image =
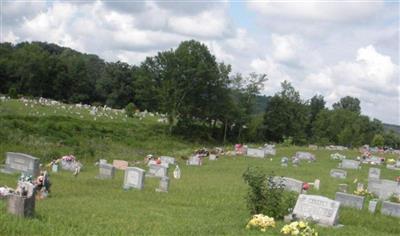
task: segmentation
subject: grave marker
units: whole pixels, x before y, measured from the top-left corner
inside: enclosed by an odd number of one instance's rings
[[[361,196],[354,195],[341,192],[336,192],[336,195],[335,200],[339,202],[340,202],[341,206],[346,206],[354,208],[361,210],[363,206],[365,197]]]
[[[347,176],[347,171],[338,169],[332,169],[330,172],[330,176],[336,178],[345,179]]]
[[[380,178],[380,174],[381,170],[378,168],[369,168],[369,172],[368,177],[369,180],[379,180]]]
[[[260,158],[264,158],[265,157],[265,153],[264,149],[250,148],[248,148],[247,151],[247,156]]]
[[[381,214],[386,215],[398,217],[400,217],[400,204],[398,203],[388,202],[390,201],[385,201],[382,203]]]
[[[113,165],[109,164],[99,164],[99,176],[98,174],[97,178],[104,179],[110,179],[114,178],[115,172],[115,167]]]
[[[6,173],[10,173],[21,172],[27,175],[31,175],[34,177],[38,176],[40,171],[39,166],[39,159],[37,158],[23,153],[7,152],[6,155],[5,169],[0,169],[1,172]]]
[[[144,188],[144,177],[145,171],[142,169],[135,167],[127,167],[125,170],[124,181],[123,188],[127,190],[128,189],[133,188],[140,189],[140,190]]]
[[[297,218],[306,220],[310,218],[315,221],[322,225],[333,226],[337,224],[339,216],[338,212],[339,210],[340,202],[321,196],[315,195],[308,195],[300,194],[297,200],[293,213]]]
[[[282,182],[283,185],[284,183],[284,189],[288,191],[293,191],[298,193],[302,193],[303,187],[303,181],[300,181],[292,178],[286,177],[274,177],[273,180],[274,182],[278,184],[278,183]]]
[[[126,170],[124,169],[128,168],[128,162],[123,160],[113,160],[113,166],[117,169],[122,170]]]
[[[359,169],[360,167],[360,163],[359,161],[343,159],[341,163],[339,165],[340,168],[349,169]]]

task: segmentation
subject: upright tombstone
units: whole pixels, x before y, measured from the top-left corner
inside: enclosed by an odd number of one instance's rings
[[[281,166],[286,167],[288,166],[289,159],[286,157],[282,157],[281,160]]]
[[[319,179],[315,179],[314,184],[314,188],[317,190],[321,189],[320,188],[320,180]]]
[[[311,162],[311,161],[315,161],[316,159],[315,155],[311,153],[307,152],[296,152],[295,156],[300,160],[303,160]]]
[[[372,213],[375,213],[378,201],[375,199],[373,199],[369,201],[368,207],[368,211]]]
[[[200,157],[196,155],[193,156],[192,156],[187,160],[186,164],[192,166],[198,166],[202,165],[202,161]]]
[[[363,207],[365,197],[361,196],[354,195],[341,192],[336,192],[336,195],[335,200],[340,202],[341,204],[341,206],[345,206],[358,209],[361,210]]]
[[[126,170],[124,169],[128,168],[128,162],[123,160],[113,160],[113,166],[117,169],[122,170]]]
[[[107,164],[107,160],[103,159],[100,159],[99,162],[99,164]]]
[[[389,198],[392,194],[400,194],[400,186],[398,182],[389,180],[382,179],[380,180],[373,180],[369,181],[368,186],[368,191],[373,193],[376,195],[381,199],[385,199]]]
[[[264,154],[267,155],[276,155],[276,152],[275,145],[270,145],[266,144],[263,149],[264,149]]]
[[[168,192],[169,186],[169,178],[165,176],[160,178],[159,188],[156,189],[157,192]]]
[[[59,165],[57,164],[52,164],[52,172],[54,173],[58,172],[58,169]]]
[[[114,178],[115,172],[115,167],[113,165],[109,164],[99,164],[99,176],[98,174],[97,178],[104,179],[110,179]]]
[[[273,180],[276,184],[281,183],[284,185],[284,189],[288,191],[293,191],[298,193],[302,193],[303,189],[303,181],[302,181],[287,177],[274,177]]]
[[[20,153],[11,152],[7,152],[6,155],[5,169],[0,169],[1,172],[6,173],[13,173],[17,172],[21,173],[21,172],[27,175],[31,175],[35,177],[38,176],[40,171],[39,166],[39,159],[35,157],[26,154]]]
[[[381,170],[378,168],[369,168],[368,180],[370,181],[371,180],[379,180],[380,178],[380,174]]]
[[[309,220],[310,218],[315,221],[319,224],[327,226],[333,226],[338,223],[339,215],[338,213],[340,205],[340,202],[321,196],[315,195],[310,195],[300,194],[297,200],[296,204],[294,208],[293,213],[297,218],[302,219]]]
[[[164,166],[166,165],[156,164],[151,164],[149,167],[149,171],[147,175],[145,176],[150,177],[160,177],[158,178],[166,177],[168,174],[168,167]]]
[[[212,161],[213,161],[217,160],[217,156],[214,154],[210,154],[209,156],[209,160]]]
[[[247,151],[247,156],[260,158],[264,158],[265,156],[265,151],[264,149],[252,148],[248,148]]]
[[[349,169],[359,169],[360,167],[360,162],[358,161],[353,160],[343,159],[341,163],[339,165],[340,168]]]
[[[35,210],[35,193],[30,196],[22,196],[15,194],[8,195],[7,210],[10,214],[16,215],[22,217],[30,217],[34,216]]]
[[[337,169],[332,169],[330,172],[330,176],[334,178],[346,179],[347,175],[347,172],[345,170]]]
[[[381,210],[381,214],[386,215],[398,217],[400,217],[400,203],[395,203],[387,201],[383,201]]]
[[[162,162],[167,163],[173,165],[177,162],[176,161],[174,157],[165,156],[161,156],[160,159]]]
[[[123,188],[127,190],[128,189],[133,188],[140,189],[140,190],[144,188],[144,184],[145,170],[135,167],[127,167],[125,170],[124,181]]]

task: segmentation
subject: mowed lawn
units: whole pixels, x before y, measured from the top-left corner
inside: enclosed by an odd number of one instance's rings
[[[5,201],[0,199],[0,235],[173,235],[280,235],[279,231],[284,223],[278,222],[277,227],[264,233],[244,229],[251,216],[246,207],[246,195],[247,187],[242,178],[243,172],[250,166],[259,166],[264,169],[265,173],[286,176],[312,183],[317,178],[321,180],[320,191],[311,190],[307,194],[319,194],[333,199],[339,183],[348,183],[350,193],[356,188],[355,179],[367,185],[368,165],[363,165],[361,170],[348,170],[348,177],[344,180],[330,178],[329,171],[337,166],[338,161],[330,160],[330,154],[335,152],[324,150],[313,151],[303,147],[278,147],[276,156],[272,158],[260,159],[242,157],[222,157],[215,161],[205,160],[203,167],[186,166],[180,157],[189,155],[196,148],[207,146],[211,148],[219,144],[195,142],[182,138],[169,136],[165,131],[167,126],[157,123],[156,117],[126,119],[121,115],[112,119],[104,117],[95,120],[88,112],[77,108],[72,112],[62,109],[37,105],[27,106],[16,100],[0,102],[0,164],[5,163],[5,152],[9,151],[29,153],[40,158],[44,164],[53,158],[72,153],[85,165],[79,177],[73,177],[71,172],[51,173],[52,189],[51,197],[36,202],[36,216],[31,219],[23,219],[7,214]],[[145,188],[141,191],[132,189],[128,191],[123,190],[123,171],[117,171],[114,180],[100,180],[95,178],[99,170],[94,164],[97,159],[104,158],[110,162],[114,159],[122,159],[130,161],[143,160],[144,156],[151,153],[157,155],[168,155],[176,157],[182,172],[182,178],[178,180],[173,179],[172,174],[174,167],[170,166],[169,175],[171,180],[168,194],[154,192],[159,183],[158,179],[145,179]],[[337,228],[324,228],[316,226],[320,235],[400,235],[400,218],[382,216],[379,212],[372,214],[367,212],[367,201],[364,210],[360,211],[341,207],[339,221],[345,227]],[[303,163],[298,167],[280,167],[280,157],[291,156],[297,151],[309,151],[317,155],[316,163]],[[0,173],[0,187],[5,185],[15,188],[19,174],[9,175]],[[381,167],[381,178],[393,180],[400,172]],[[340,152],[350,158],[354,158],[358,155],[357,150]],[[384,155],[388,158],[398,158],[393,155]],[[232,149],[233,144],[226,147]],[[144,165],[138,166],[147,169]]]
[[[172,167],[170,171],[171,180],[169,193],[159,193],[154,191],[158,184],[158,179],[146,179],[144,191],[134,190],[126,191],[122,190],[123,172],[118,170],[114,180],[104,180],[94,179],[99,170],[91,163],[86,163],[85,168],[78,177],[73,177],[71,173],[66,171],[51,174],[52,185],[52,197],[36,202],[36,217],[32,219],[22,219],[6,214],[5,201],[1,201],[0,232],[4,235],[246,235],[250,234],[277,235],[283,223],[281,221],[276,228],[264,233],[246,230],[245,226],[250,215],[246,208],[245,196],[247,188],[241,176],[247,167],[255,165],[263,167],[268,174],[273,171],[278,175],[290,176],[305,181],[313,181],[316,177],[321,180],[321,191],[309,191],[309,194],[320,194],[333,198],[338,183],[348,183],[351,190],[355,188],[354,179],[367,183],[368,167],[364,165],[361,170],[349,170],[347,180],[332,179],[329,175],[329,170],[337,165],[337,161],[329,160],[329,151],[315,151],[319,160],[315,163],[304,163],[299,167],[280,168],[280,156],[293,154],[291,153],[302,148],[278,148],[277,158],[263,160],[241,157],[223,157],[216,161],[207,161],[201,167],[187,167],[181,163],[182,177],[179,181],[172,178]],[[400,219],[370,213],[366,210],[341,209],[339,221],[345,226],[339,229],[318,227],[319,235],[400,235]],[[1,174],[1,183],[14,187],[18,175],[13,176]],[[382,168],[382,178],[394,179],[396,172]]]

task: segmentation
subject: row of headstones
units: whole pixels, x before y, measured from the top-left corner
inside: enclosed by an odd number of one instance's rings
[[[342,192],[336,192],[336,195],[335,200],[339,202],[340,202],[341,206],[344,206],[354,208],[361,210],[363,208],[364,204],[365,197],[346,193]],[[400,217],[400,204],[387,201],[383,201],[381,210],[381,214],[393,216]],[[371,213],[375,212],[378,201],[377,199],[371,199],[368,205],[368,209]]]
[[[128,163],[126,161],[114,160],[113,164],[109,164],[104,160],[100,160],[99,167],[99,174],[96,178],[105,179],[109,179],[114,178],[116,168],[121,169],[125,171],[123,188],[127,189],[131,188],[142,189],[144,188],[144,177],[156,177],[160,178],[160,184],[156,191],[161,192],[168,192],[169,185],[169,181],[168,172],[169,164],[175,164],[175,159],[171,157],[162,156],[161,159],[161,164],[156,164],[155,160],[148,163],[149,169],[148,173],[145,175],[146,171],[140,168],[136,167],[128,167]]]

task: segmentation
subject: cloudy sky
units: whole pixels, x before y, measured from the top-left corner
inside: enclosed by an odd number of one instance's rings
[[[1,0],[1,42],[46,41],[73,48],[83,52],[96,54],[108,61],[123,61],[133,64],[138,64],[147,56],[152,56],[159,51],[174,48],[183,40],[196,39],[206,44],[219,61],[231,64],[234,72],[246,74],[250,72],[265,73],[268,77],[263,94],[272,95],[280,89],[280,82],[287,79],[298,89],[304,99],[309,99],[316,93],[324,96],[329,106],[343,97],[348,95],[360,98],[363,113],[388,123],[400,124],[399,34],[399,1],[353,1],[349,2],[337,1],[322,2],[288,1],[107,1],[13,1]]]

